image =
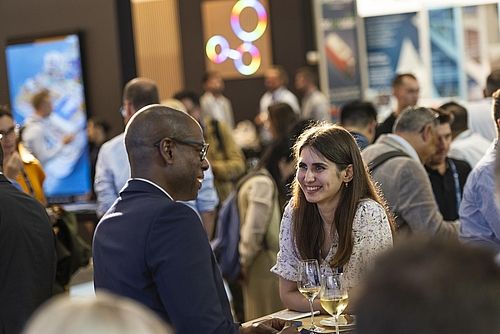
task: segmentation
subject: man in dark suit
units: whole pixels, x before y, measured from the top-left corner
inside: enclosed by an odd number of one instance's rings
[[[153,310],[166,321],[172,324],[177,334],[206,333],[240,333],[233,321],[221,276],[199,217],[190,207],[178,202],[194,199],[201,185],[204,170],[208,168],[206,157],[208,146],[204,141],[201,127],[192,117],[179,111],[158,105],[150,105],[137,112],[126,126],[125,142],[131,169],[131,177],[122,191],[119,198],[102,219],[96,229],[93,246],[95,287],[137,300]],[[276,322],[253,327],[241,329],[241,333],[277,333],[267,325],[281,328],[285,324]],[[282,333],[294,333],[297,329],[287,328]]]
[[[22,329],[25,323],[36,308],[52,296],[52,292],[56,270],[56,258],[54,237],[49,218],[44,208],[38,201],[14,187],[3,174],[3,151],[0,144],[0,334],[18,334]]]

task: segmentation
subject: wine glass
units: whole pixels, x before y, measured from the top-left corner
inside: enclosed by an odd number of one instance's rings
[[[298,289],[308,300],[310,305],[311,313],[311,325],[310,330],[314,330],[318,328],[314,325],[314,316],[313,301],[315,297],[319,294],[321,288],[320,273],[318,262],[315,258],[310,260],[301,261],[299,267],[299,279],[297,282]]]
[[[343,281],[343,274],[339,273],[334,274],[329,274],[323,275],[321,283],[320,298],[321,305],[328,313],[334,317],[335,321],[336,334],[340,333],[339,332],[339,315],[344,311],[348,304],[348,293]]]

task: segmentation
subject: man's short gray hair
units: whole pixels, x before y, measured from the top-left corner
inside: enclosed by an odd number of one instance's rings
[[[412,133],[417,133],[422,131],[423,127],[428,124],[433,122],[436,124],[438,115],[431,108],[419,107],[408,107],[399,115],[395,122],[393,129],[393,133],[401,132]]]

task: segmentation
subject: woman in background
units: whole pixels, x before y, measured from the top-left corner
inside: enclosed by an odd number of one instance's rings
[[[271,270],[279,276],[280,297],[285,307],[300,311],[309,311],[308,301],[300,293],[297,287],[299,262],[306,259],[317,259],[322,273],[343,272],[347,289],[355,288],[363,273],[369,266],[375,256],[393,245],[391,222],[383,201],[378,194],[365,167],[355,140],[345,129],[334,125],[322,124],[306,130],[298,139],[294,148],[294,155],[299,165],[293,187],[293,197],[285,209],[281,224],[280,239],[280,250],[277,257],[277,263]],[[321,310],[319,299],[315,301],[315,309]]]
[[[240,233],[239,250],[242,275],[242,285],[245,320],[251,320],[275,312],[283,308],[279,297],[278,278],[269,271],[276,261],[276,257],[279,247],[279,228],[281,212],[278,202],[278,190],[269,172],[264,167],[254,171],[252,171],[238,183],[237,201],[240,220]]]
[[[13,116],[6,106],[0,106],[0,141],[4,154],[4,175],[14,183],[19,189],[38,200],[44,207],[48,204],[43,189],[43,183],[45,179],[45,173],[40,163],[22,144],[16,133],[16,125]]]

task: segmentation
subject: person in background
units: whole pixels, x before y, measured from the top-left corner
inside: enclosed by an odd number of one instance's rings
[[[87,131],[91,169],[92,191],[91,199],[95,200],[96,198],[94,190],[95,168],[99,152],[101,147],[108,139],[108,135],[110,128],[109,124],[103,120],[93,117],[88,120],[87,125]]]
[[[36,308],[52,296],[56,270],[56,255],[54,235],[50,221],[45,209],[37,200],[15,188],[8,180],[3,173],[3,163],[4,159],[2,145],[0,145],[0,265],[0,329],[2,334],[18,334]]]
[[[377,111],[373,104],[369,102],[357,101],[352,101],[342,106],[340,116],[340,125],[350,132],[356,141],[360,150],[364,150],[367,146],[373,142],[377,125]]]
[[[397,103],[396,110],[377,127],[376,131],[375,140],[382,134],[392,133],[394,124],[398,116],[408,107],[412,107],[416,105],[419,98],[420,88],[416,77],[413,74],[407,73],[396,75],[392,83],[392,92]]]
[[[361,334],[470,334],[487,334],[500,332],[500,268],[494,259],[494,254],[487,250],[468,247],[455,241],[417,239],[401,243],[378,259],[373,265],[373,269],[366,277],[355,307],[356,319],[356,333]]]
[[[451,125],[453,122],[453,114],[447,112],[443,110],[438,109],[435,111],[439,114],[438,121],[438,125],[436,126],[437,140],[436,151],[425,164],[425,168],[428,174],[436,201],[443,218],[448,221],[453,221],[459,219],[458,211],[462,197],[463,189],[468,176],[471,170],[470,166],[466,161],[449,158],[448,154],[452,137]]]
[[[485,155],[473,169],[469,176],[464,188],[462,201],[460,206],[459,213],[461,223],[460,234],[459,236],[461,241],[468,244],[490,248],[497,252],[500,252],[500,206],[495,200],[495,176],[496,148],[498,144],[498,137],[490,146]],[[500,90],[493,93],[493,115],[497,129],[497,133],[500,133]]]
[[[300,115],[301,119],[311,119],[319,121],[331,121],[330,110],[330,104],[327,97],[318,89],[317,82],[317,76],[312,70],[306,67],[303,67],[296,71],[295,80],[295,89],[302,94],[301,109],[301,113]]]
[[[438,114],[431,109],[422,107],[415,108],[410,107],[398,117],[394,127],[394,134],[383,135],[373,144],[367,147],[362,153],[364,160],[372,170],[372,179],[379,184],[392,212],[396,215],[397,239],[404,236],[423,234],[430,236],[456,239],[458,234],[458,222],[445,221],[439,211],[426,170],[423,165],[436,151],[437,137],[436,132]],[[372,166],[377,160],[390,153],[396,153],[399,155],[383,160],[374,170]]]
[[[124,133],[121,133],[103,144],[98,155],[96,166],[96,171],[94,183],[94,188],[97,198],[97,216],[100,217],[109,209],[117,198],[120,190],[125,184],[130,174],[124,142]],[[159,103],[159,94],[155,82],[146,78],[136,78],[126,83],[123,93],[123,100],[120,112],[126,125],[135,112],[141,108],[150,104]]]
[[[44,206],[48,205],[43,189],[43,183],[45,179],[45,173],[39,161],[19,142],[16,136],[16,126],[13,118],[7,107],[0,106],[0,134],[2,138],[0,141],[4,154],[3,162],[4,168],[4,174],[9,180],[14,181],[17,186],[24,192],[38,200]]]
[[[491,106],[493,102],[492,94],[500,88],[500,69],[496,69],[491,72],[486,79],[486,85],[483,91],[484,98],[480,100],[468,102],[467,105],[469,127],[473,132],[478,134],[485,138],[490,143],[497,139],[497,132],[491,114]]]
[[[269,125],[273,140],[271,144],[266,148],[263,154],[259,165],[266,168],[272,177],[278,188],[278,197],[280,205],[280,210],[284,209],[286,194],[288,191],[288,187],[283,178],[280,170],[279,163],[282,157],[280,152],[288,143],[288,139],[291,132],[299,120],[298,116],[288,104],[284,103],[277,103],[269,106]]]
[[[234,140],[231,129],[225,124],[218,121],[204,114],[200,106],[199,98],[196,93],[188,91],[180,91],[175,94],[174,98],[181,101],[184,105],[189,115],[198,121],[203,130],[204,138],[211,147],[207,157],[214,174],[214,182],[220,202],[222,203],[234,188],[234,182],[242,176],[246,170],[246,165],[243,153]]]
[[[67,134],[50,120],[50,116],[53,110],[50,93],[47,89],[43,89],[32,97],[32,105],[34,109],[34,113],[27,118],[23,135],[23,141],[29,150],[44,166],[53,158],[60,153],[64,146],[69,144],[75,139],[75,134]]]
[[[472,168],[476,165],[486,152],[491,143],[481,135],[473,131],[468,128],[468,111],[461,105],[453,101],[443,104],[438,108],[449,112],[453,114],[454,120],[451,125],[452,137],[452,141],[449,152],[449,157],[456,159],[467,161]]]
[[[352,136],[343,128],[333,125],[324,124],[307,129],[297,140],[294,153],[298,168],[294,185],[294,196],[285,209],[281,224],[280,239],[280,247],[276,264],[271,270],[279,276],[279,284],[280,296],[284,306],[292,310],[305,311],[309,310],[308,302],[299,292],[296,283],[299,279],[298,269],[300,261],[306,259],[317,259],[323,273],[343,272],[348,289],[356,288],[364,272],[378,254],[393,245],[391,223],[382,199],[378,194],[365,167],[358,148]],[[321,310],[320,302],[316,299],[314,309]]]
[[[224,82],[221,76],[218,72],[209,71],[204,74],[202,81],[204,92],[200,99],[200,103],[203,114],[208,116],[222,123],[225,123],[230,129],[234,128],[234,116],[231,103],[229,99],[223,95],[224,87]]]
[[[281,215],[278,199],[278,189],[269,172],[263,167],[252,172],[240,182],[237,197],[238,209],[240,217],[240,233],[239,250],[242,275],[242,284],[244,307],[244,313],[246,321],[258,318],[265,315],[273,313],[283,308],[279,295],[278,280],[276,276],[269,271],[276,261],[276,255],[279,249],[279,227]]]
[[[163,322],[152,312],[140,304],[128,299],[102,292],[95,297],[81,298],[72,298],[68,296],[60,296],[53,299],[41,307],[30,319],[22,334],[96,334],[173,334],[172,329]]]
[[[130,176],[130,170],[124,142],[124,132],[105,143],[102,147],[98,156],[96,167],[96,173],[94,186],[97,197],[97,215],[100,217],[110,208],[119,195],[119,191],[125,186],[127,180]],[[135,78],[128,82],[124,88],[123,97],[123,105],[120,110],[124,119],[126,125],[130,119],[138,110],[147,105],[159,103],[159,93],[155,82],[146,78]],[[215,210],[218,204],[218,199],[211,181],[211,177],[207,177],[207,181],[204,181],[204,186],[198,197],[196,202],[190,204],[193,209],[198,212],[202,218],[203,223],[206,228],[210,237],[215,215]]]
[[[100,221],[96,229],[93,245],[94,265],[94,283],[98,295],[100,289],[136,300],[150,308],[165,321],[172,325],[177,334],[210,333],[274,333],[284,327],[285,323],[278,321],[268,321],[253,327],[239,329],[233,321],[221,275],[200,220],[193,210],[180,201],[188,201],[196,198],[203,178],[203,171],[208,168],[207,155],[208,146],[203,137],[202,129],[197,121],[184,112],[159,105],[151,105],[142,109],[132,117],[125,130],[125,143],[130,164],[131,176],[116,202]],[[296,328],[287,328],[280,333],[297,333]]]
[[[272,136],[269,129],[268,110],[269,106],[277,102],[287,103],[294,111],[298,115],[300,115],[300,110],[299,103],[295,95],[285,87],[288,83],[288,75],[282,66],[274,66],[267,69],[264,74],[264,83],[266,91],[262,96],[259,103],[260,109],[254,120],[254,122],[259,129],[262,146],[267,146],[272,140]]]

